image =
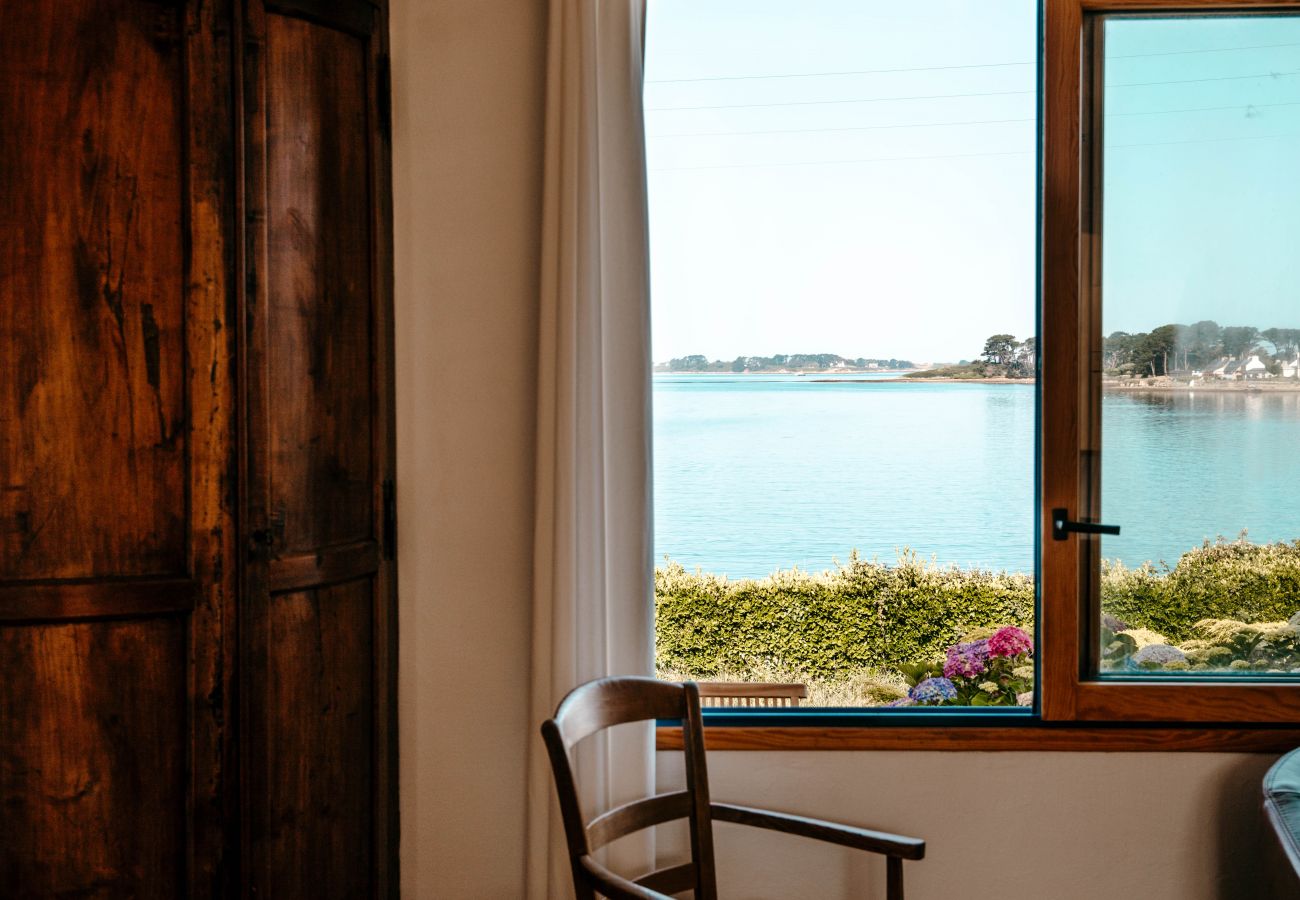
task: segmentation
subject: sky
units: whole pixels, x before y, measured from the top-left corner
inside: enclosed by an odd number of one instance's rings
[[[1035,318],[1037,2],[1027,0],[648,0],[645,95],[650,204],[654,360],[701,353],[711,358],[821,352],[932,363],[976,357],[990,334],[1033,335]],[[1168,322],[1212,318],[1223,324],[1300,327],[1300,65],[1300,17],[1117,21],[1107,26],[1106,69],[1104,329],[1137,331]]]

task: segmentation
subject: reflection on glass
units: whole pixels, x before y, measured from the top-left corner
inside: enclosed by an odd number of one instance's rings
[[[1102,537],[1100,670],[1128,675],[1236,674],[1275,677],[1300,671],[1300,272],[1300,17],[1271,15],[1199,18],[1108,19],[1103,26],[1105,86],[1102,93],[1102,276],[1101,515],[1122,528],[1120,537]]]

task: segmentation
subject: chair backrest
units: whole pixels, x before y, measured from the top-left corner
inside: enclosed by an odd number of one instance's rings
[[[700,682],[698,686],[702,704],[706,706],[739,707],[798,707],[800,700],[807,699],[807,686],[800,683]]]
[[[667,822],[687,818],[689,825],[691,862],[655,871],[633,880],[636,884],[667,895],[693,890],[696,900],[716,900],[717,893],[712,838],[709,791],[705,762],[699,688],[693,683],[678,684],[645,677],[616,677],[590,682],[575,689],[563,699],[553,718],[544,722],[541,729],[552,766],[578,900],[592,900],[599,883],[583,861],[599,848],[623,836]],[[584,821],[568,750],[596,732],[616,725],[655,719],[681,720],[683,727],[686,789],[639,799],[605,812],[588,821]]]

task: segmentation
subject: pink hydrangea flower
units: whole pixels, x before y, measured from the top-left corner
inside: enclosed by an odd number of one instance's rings
[[[1008,626],[1000,629],[988,639],[988,651],[991,656],[998,657],[1014,657],[1021,654],[1031,654],[1033,650],[1033,642],[1031,637],[1021,629],[1013,626]]]

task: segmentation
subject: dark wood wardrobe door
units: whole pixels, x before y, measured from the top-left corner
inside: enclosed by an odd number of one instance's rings
[[[253,541],[246,577],[244,697],[247,771],[247,876],[254,897],[386,897],[395,893],[392,696],[394,599],[390,564],[392,463],[389,292],[387,269],[386,147],[379,97],[383,63],[378,12],[366,2],[301,2],[249,6],[245,55],[250,294],[247,301],[249,402],[247,525]]]
[[[229,13],[223,3],[74,0],[46,4],[0,0],[0,500],[0,895],[7,897],[207,897],[221,892],[221,868],[231,651],[230,598],[235,587],[232,344],[228,210],[233,203]]]

